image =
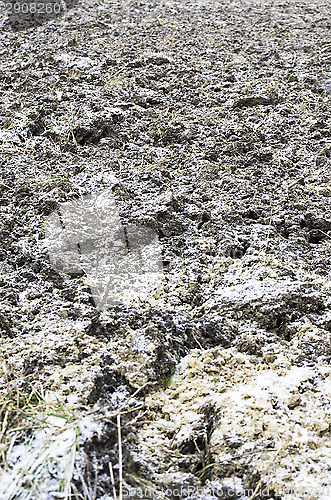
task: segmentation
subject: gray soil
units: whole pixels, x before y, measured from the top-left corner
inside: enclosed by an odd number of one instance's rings
[[[16,393],[53,395],[81,420],[93,414],[90,431],[79,435],[71,482],[72,498],[113,499],[108,463],[113,464],[116,487],[119,496],[119,449],[115,414],[122,408],[123,495],[130,498],[251,499],[327,499],[331,497],[331,371],[330,367],[331,297],[331,194],[330,171],[331,145],[330,98],[331,84],[330,3],[326,1],[223,1],[97,2],[93,0],[69,5],[66,15],[44,20],[3,18],[0,53],[1,242],[0,263],[1,392],[3,400]],[[53,268],[43,242],[46,218],[64,202],[112,188],[122,225],[145,225],[156,231],[162,247],[164,281],[161,289],[142,302],[97,311],[84,274],[66,274]],[[66,498],[54,481],[56,470],[54,462],[37,486],[21,477],[14,493],[4,492],[1,498]],[[23,437],[18,433],[2,464],[3,478],[15,469]],[[1,411],[2,439],[9,421],[17,419],[14,409],[10,414]]]

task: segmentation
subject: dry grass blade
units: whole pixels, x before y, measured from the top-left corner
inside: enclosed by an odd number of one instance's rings
[[[118,436],[119,457],[119,500],[122,500],[123,498],[122,485],[123,487],[123,471],[122,466],[123,468],[122,459],[123,461],[122,452],[122,447],[121,430],[121,426],[120,415],[117,415]]]
[[[115,487],[115,483],[114,479],[113,468],[111,462],[109,462],[109,466],[111,481],[113,492],[114,500],[117,500],[116,490]]]

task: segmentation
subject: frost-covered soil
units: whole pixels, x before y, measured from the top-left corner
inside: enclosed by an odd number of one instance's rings
[[[72,2],[65,17],[23,26],[4,16],[0,35],[1,261],[1,451],[2,462],[1,499],[47,499],[66,498],[113,499],[109,462],[113,466],[117,492],[119,496],[119,454],[116,414],[121,411],[124,498],[255,499],[330,499],[331,493],[330,399],[331,263],[331,125],[330,96],[331,86],[330,3],[326,1],[171,1],[163,2]],[[156,230],[163,253],[163,284],[145,300],[97,311],[85,275],[68,275],[53,268],[43,242],[45,221],[61,203],[112,189],[123,227],[142,224]]]

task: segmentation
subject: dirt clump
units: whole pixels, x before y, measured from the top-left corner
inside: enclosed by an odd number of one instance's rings
[[[322,1],[237,1],[97,2],[71,2],[55,16],[16,18],[4,13],[1,32],[0,175],[0,281],[2,478],[4,498],[63,498],[67,494],[102,500],[114,498],[108,463],[112,463],[118,496],[120,484],[117,415],[121,414],[123,461],[123,494],[132,498],[187,498],[199,500],[222,498],[330,498],[330,333],[331,205],[330,164],[331,153],[330,98],[330,5]],[[51,214],[60,213],[63,204],[108,191],[113,193],[120,222],[128,235],[132,226],[152,229],[162,247],[162,283],[143,299],[98,311],[85,270],[64,274],[52,264],[45,240],[45,225]]]

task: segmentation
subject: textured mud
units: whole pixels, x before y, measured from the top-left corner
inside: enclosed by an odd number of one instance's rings
[[[65,16],[19,25],[7,16],[2,19],[0,80],[1,92],[0,125],[1,171],[0,187],[1,229],[1,387],[3,398],[16,391],[29,395],[31,387],[73,409],[81,419],[97,416],[77,442],[77,462],[72,475],[72,498],[112,499],[109,462],[113,464],[116,484],[119,488],[116,419],[106,416],[122,409],[124,495],[133,498],[271,498],[330,498],[331,470],[330,427],[331,237],[330,2],[168,1],[164,2],[72,3]],[[155,230],[162,246],[164,284],[142,302],[98,312],[84,274],[64,274],[54,269],[43,243],[45,219],[63,203],[112,188],[122,225],[144,225]],[[65,498],[54,478],[54,468],[36,485],[21,480],[15,493],[3,492],[3,498]],[[13,453],[23,438],[18,436],[2,465],[6,482],[20,459]],[[2,439],[11,416],[2,411]]]

